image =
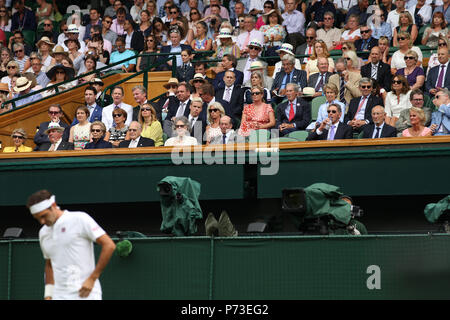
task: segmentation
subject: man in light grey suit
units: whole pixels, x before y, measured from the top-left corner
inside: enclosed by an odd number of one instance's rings
[[[222,134],[222,135],[215,136],[211,141],[210,144],[232,144],[242,142],[244,142],[244,138],[242,138],[242,141],[239,141],[240,139],[232,128],[233,126],[232,119],[228,116],[225,115],[220,118],[219,124]]]
[[[251,73],[250,68],[252,63],[258,61],[263,65],[264,69],[264,75],[267,76],[267,62],[259,58],[260,53],[262,52],[263,46],[259,39],[254,39],[250,41],[248,46],[249,50],[249,54],[248,58],[244,59],[240,59],[237,64],[236,69],[244,73],[243,84],[250,80]]]

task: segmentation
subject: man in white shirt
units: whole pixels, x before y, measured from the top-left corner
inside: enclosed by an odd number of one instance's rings
[[[130,14],[135,22],[139,24],[140,24],[141,20],[140,19],[140,15],[143,10],[146,9],[146,4],[144,4],[144,0],[134,0],[134,4],[131,8],[130,10]]]
[[[282,25],[285,26],[288,33],[288,35],[285,41],[293,45],[295,49],[298,45],[298,44],[304,41],[305,28],[305,24],[306,20],[302,12],[295,9],[297,5],[295,0],[285,0],[286,11],[282,15],[284,20]]]
[[[130,140],[125,140],[120,142],[119,144],[119,148],[128,148],[149,147],[153,147],[155,146],[154,141],[153,139],[147,138],[141,136],[142,130],[142,126],[139,122],[135,121],[132,121],[129,126],[129,130],[128,128]]]
[[[249,47],[249,55],[247,59],[240,59],[237,64],[236,69],[244,73],[243,83],[245,83],[249,80],[250,80],[251,73],[250,69],[252,62],[254,62],[258,61],[262,63],[264,68],[264,74],[266,74],[267,70],[267,62],[263,61],[264,60],[259,59],[259,56],[262,51],[263,47],[262,43],[257,39],[253,39],[249,44],[248,49]]]
[[[80,31],[79,31],[78,27],[74,24],[70,24],[68,27],[66,35],[67,35],[67,37],[65,36],[58,39],[59,40],[58,45],[62,46],[64,49],[64,51],[69,51],[66,45],[66,40],[70,39],[71,40],[78,40],[80,45],[78,52],[84,54],[86,50],[86,46],[85,42],[80,39],[79,38]],[[56,47],[56,45],[53,49],[54,52]]]
[[[246,57],[249,52],[249,47],[248,49],[249,44],[252,39],[257,39],[262,44],[264,44],[264,34],[261,32],[255,29],[256,19],[250,15],[246,15],[244,19],[244,27],[245,31],[242,32],[237,38],[237,44],[240,49],[241,57]]]
[[[102,292],[99,278],[110,259],[116,247],[113,241],[99,225],[86,212],[62,210],[56,203],[55,196],[46,190],[40,190],[30,196],[27,202],[27,206],[33,217],[43,226],[39,232],[39,241],[45,261],[45,285],[44,300],[102,300]],[[96,265],[95,262],[93,242],[101,245],[101,252]]]
[[[103,108],[102,115],[102,121],[105,125],[107,131],[115,124],[113,118],[112,114],[114,109],[120,108],[127,112],[127,119],[125,123],[128,127],[132,120],[133,108],[132,106],[122,102],[124,96],[124,92],[123,87],[117,86],[112,90],[112,95],[113,103],[108,106]]]

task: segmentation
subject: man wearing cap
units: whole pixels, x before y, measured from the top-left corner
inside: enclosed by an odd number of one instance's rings
[[[252,39],[256,39],[259,40],[259,43],[264,44],[264,34],[255,28],[256,20],[255,16],[250,15],[246,15],[244,19],[244,30],[237,38],[236,44],[237,44],[240,50],[241,56],[244,57],[248,55],[249,51],[248,47]]]
[[[236,69],[244,73],[243,84],[250,80],[251,73],[250,68],[252,63],[258,61],[263,65],[264,75],[268,73],[266,72],[268,63],[258,57],[262,51],[263,47],[261,42],[257,39],[253,39],[249,44],[248,49],[249,47],[249,55],[247,59],[240,59],[237,64]]]
[[[63,134],[66,129],[55,122],[50,122],[46,131],[45,130],[45,134],[48,135],[49,142],[45,142],[40,145],[37,149],[37,151],[48,151],[69,150],[74,150],[74,144],[63,140]]]
[[[86,50],[86,45],[83,40],[82,42],[79,38],[80,32],[79,33],[79,29],[75,24],[72,24],[68,25],[68,27],[66,35],[68,36],[63,37],[58,43],[65,51],[69,51],[68,50],[66,43],[67,40],[71,40],[78,41],[79,45],[79,47],[78,52],[82,53],[83,55]]]
[[[281,59],[282,59],[284,55],[288,54],[289,55],[295,56],[293,47],[291,44],[287,43],[283,43],[280,48],[281,49],[276,50],[280,58],[280,61],[279,61],[275,64],[272,76],[273,79],[275,79],[276,73],[280,72],[282,68],[282,63]],[[300,60],[297,58],[295,58],[295,68],[301,70],[302,68]]]
[[[169,105],[169,104],[173,104],[177,103],[178,99],[177,100],[176,94],[179,82],[176,78],[170,78],[167,83],[163,85],[167,90],[166,94],[159,99],[156,105],[155,109],[158,115],[158,112],[162,113],[161,114],[161,120],[169,119],[167,117],[167,116]]]
[[[124,91],[122,87],[116,85],[112,91],[113,104],[103,108],[102,113],[102,122],[106,125],[107,132],[115,123],[113,119],[113,113],[114,109],[119,108],[124,109],[127,113],[127,118],[125,123],[127,126],[132,122],[133,107],[130,105],[123,102],[124,95]]]
[[[44,143],[49,143],[49,139],[48,135],[46,131],[51,123],[55,123],[59,126],[65,128],[62,137],[62,141],[68,141],[69,137],[70,129],[69,125],[60,120],[60,117],[63,115],[61,106],[58,104],[51,104],[48,109],[48,115],[51,121],[42,122],[39,126],[39,128],[34,137],[34,142],[36,145],[35,151],[39,150],[40,146]]]
[[[225,85],[223,79],[225,72],[229,70],[234,72],[236,76],[236,82],[235,80],[236,85],[242,85],[244,76],[243,72],[240,71],[236,69],[237,61],[236,57],[230,54],[226,54],[222,59],[222,67],[226,70],[217,74],[213,82],[213,83],[215,90],[217,90],[224,87]]]
[[[14,88],[13,88],[16,93],[18,94],[14,95],[14,98],[19,98],[35,91],[31,88],[32,82],[32,81],[27,79],[26,77],[21,77],[16,80],[16,84]],[[38,100],[42,99],[42,96],[39,92],[38,94],[34,94],[28,97],[23,98],[16,101],[15,100],[15,104],[16,108],[22,105],[28,104]]]
[[[39,241],[45,262],[45,285],[44,300],[102,300],[102,291],[99,278],[109,261],[116,247],[114,242],[98,224],[95,220],[86,213],[81,211],[75,211],[61,210],[57,204],[54,195],[46,190],[40,190],[31,195],[27,201],[27,207],[32,215],[42,226],[39,232]],[[93,242],[102,248],[96,265]]]
[[[226,71],[223,79],[225,86],[219,89],[215,92],[215,99],[223,105],[228,104],[228,108],[223,107],[226,109],[231,109],[233,119],[234,118],[241,118],[243,109],[244,97],[244,91],[242,87],[238,85],[235,85],[236,76],[231,70]]]
[[[37,27],[36,18],[34,12],[25,7],[24,0],[14,0],[13,6],[16,11],[12,16],[11,21],[11,30],[25,30],[36,31]]]

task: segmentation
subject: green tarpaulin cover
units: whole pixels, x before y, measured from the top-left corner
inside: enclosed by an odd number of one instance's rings
[[[438,202],[437,203],[433,203],[427,204],[424,210],[424,213],[426,217],[429,222],[433,223],[437,221],[444,211],[449,210],[450,210],[450,195],[444,198]]]

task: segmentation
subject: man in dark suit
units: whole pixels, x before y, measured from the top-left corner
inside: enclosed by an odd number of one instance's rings
[[[433,97],[434,97],[440,88],[446,88],[450,90],[450,76],[449,59],[449,55],[448,48],[443,47],[438,50],[438,60],[440,64],[430,69],[427,76],[426,81],[426,93]]]
[[[288,101],[282,103],[278,106],[276,112],[277,113],[276,120],[277,118],[276,126],[280,132],[280,136],[284,136],[294,131],[300,130],[304,130],[308,126],[311,121],[311,107],[309,103],[298,97],[299,89],[299,85],[295,83],[289,83],[286,87],[286,97]]]
[[[308,80],[308,87],[310,87],[314,88],[316,92],[314,96],[314,97],[321,96],[323,91],[323,86],[328,83],[329,77],[333,74],[330,72],[328,72],[329,67],[329,63],[327,58],[325,57],[319,57],[317,63],[317,67],[318,65],[319,72],[311,75],[310,76]]]
[[[230,54],[227,54],[223,56],[222,61],[222,65],[225,70],[217,74],[213,82],[214,89],[217,90],[226,86],[223,80],[226,71],[230,70],[234,72],[236,77],[235,81],[236,85],[243,85],[244,73],[236,69],[237,64],[237,60],[236,57]]]
[[[374,46],[370,52],[371,63],[367,63],[361,67],[361,77],[370,78],[374,80],[379,84],[381,88],[383,88],[387,91],[391,91],[391,82],[392,78],[390,65],[385,63],[381,59],[381,52],[379,46]]]
[[[142,127],[140,123],[136,121],[132,121],[129,127],[129,132],[130,140],[125,140],[120,142],[119,147],[120,148],[128,148],[147,147],[151,147],[155,146],[154,141],[154,140],[148,138],[142,137],[141,138]]]
[[[199,73],[203,75],[203,78],[211,84],[213,84],[214,80],[214,79],[207,77],[206,72],[207,68],[207,64],[204,62],[197,62],[194,64],[195,72],[194,77],[195,75],[195,74]]]
[[[66,141],[63,141],[62,137],[65,130],[65,128],[54,122],[51,122],[48,127],[48,128],[45,132],[48,136],[50,142],[45,142],[39,146],[38,151],[49,151],[70,150],[74,150],[74,144]]]
[[[13,0],[13,6],[16,11],[11,18],[11,29],[12,31],[20,29],[21,30],[30,30],[35,32],[37,28],[36,18],[34,12],[25,7],[25,0]]]
[[[181,38],[180,31],[176,28],[171,27],[169,35],[172,44],[167,46],[162,46],[160,53],[166,53],[177,52],[181,53],[183,50],[188,49],[192,50],[192,47],[189,45],[181,44]],[[172,60],[170,60],[165,63],[159,66],[157,70],[169,70],[172,66]],[[181,54],[175,55],[176,59],[176,65],[181,67],[182,63]],[[164,60],[172,56],[165,55],[161,55],[158,61]]]
[[[353,139],[352,128],[344,123],[340,122],[340,118],[342,113],[341,106],[337,104],[332,103],[327,107],[328,117],[322,121],[319,127],[311,132],[306,139],[307,141],[316,140],[326,140],[349,139]]]
[[[296,48],[295,54],[298,55],[307,55],[307,57],[302,58],[300,58],[301,63],[307,63],[307,62],[309,58],[308,56],[313,55],[314,51],[313,47],[316,40],[317,36],[315,28],[309,27],[311,28],[307,28],[305,33],[306,37],[306,42],[300,45]]]
[[[172,135],[173,120],[177,117],[182,116],[188,117],[190,110],[190,103],[191,105],[190,95],[191,93],[186,83],[180,83],[177,88],[176,93],[176,99],[171,99],[168,106],[168,110],[167,115],[163,123],[163,131],[168,135],[166,136],[171,137]]]
[[[378,45],[378,40],[372,37],[372,32],[371,28],[364,24],[360,27],[361,39],[356,40],[355,43],[356,51],[358,52],[368,52],[366,53],[360,53],[360,57],[364,59],[367,59],[372,48]]]
[[[192,99],[189,110],[190,110],[188,117],[190,127],[191,135],[197,139],[199,145],[203,144],[207,140],[203,138],[206,131],[207,123],[205,118],[201,117],[203,106],[203,102],[201,98],[197,97]]]
[[[95,121],[101,121],[102,119],[102,109],[98,104],[97,106],[96,100],[97,90],[92,86],[87,86],[85,89],[84,98],[85,96],[85,104],[89,111],[90,116],[89,117],[88,121],[91,123]],[[78,124],[78,119],[77,121],[76,115],[71,125],[72,126]]]
[[[124,32],[124,36],[129,37],[131,37],[130,43],[130,47],[126,47],[126,49],[130,49],[136,51],[134,52],[140,53],[144,48],[144,37],[142,33],[135,30],[135,26],[134,21],[130,18],[126,18],[124,23],[123,26]]]
[[[307,76],[305,71],[301,70],[295,69],[295,57],[290,55],[284,55],[282,59],[282,70],[276,74],[271,90],[273,96],[272,100],[279,104],[283,100],[285,96],[286,86],[289,83],[294,83],[298,84],[301,90],[307,86]]]
[[[133,111],[132,120],[134,121],[138,121],[140,111],[141,107],[145,104],[148,104],[155,108],[156,116],[159,122],[160,120],[161,122],[161,109],[157,108],[155,104],[147,100],[147,91],[144,86],[140,85],[137,85],[132,88],[132,93],[135,100],[137,104],[137,106],[133,107]]]
[[[353,98],[350,102],[348,110],[346,116],[345,114],[344,122],[352,127],[354,132],[361,133],[361,127],[369,123],[373,123],[371,112],[373,107],[377,105],[383,106],[383,99],[380,97],[372,95],[372,80],[368,78],[362,78],[359,82],[359,89],[362,94],[362,97]]]
[[[34,137],[34,143],[36,144],[35,151],[39,149],[41,145],[45,143],[49,143],[49,139],[48,134],[45,133],[48,128],[50,123],[55,123],[64,128],[64,131],[62,137],[62,141],[68,141],[70,132],[70,126],[59,119],[63,115],[61,106],[58,104],[51,104],[48,109],[48,114],[50,118],[50,121],[42,122],[39,127],[39,128]]]
[[[385,119],[386,115],[384,108],[380,105],[376,105],[376,106],[372,108],[371,114],[372,114],[373,123],[370,123],[362,127],[363,134],[362,138],[382,138],[397,137],[397,129],[385,123]]]
[[[216,91],[215,94],[216,101],[226,101],[231,108],[233,118],[237,118],[240,119],[242,115],[243,107],[243,101],[244,91],[240,85],[236,85],[236,77],[234,71],[226,71],[223,79],[226,86]]]

